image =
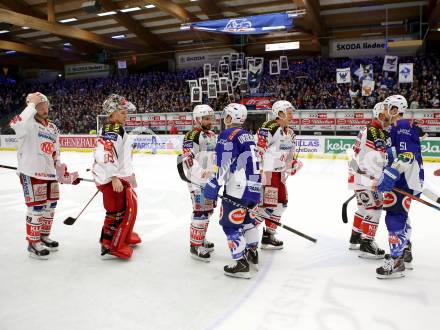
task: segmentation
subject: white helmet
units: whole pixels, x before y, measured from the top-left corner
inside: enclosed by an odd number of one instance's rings
[[[224,119],[229,115],[231,118],[231,123],[236,124],[240,124],[240,125],[244,124],[245,121],[247,117],[247,109],[244,105],[235,103],[231,103],[225,107],[222,114],[222,118]]]
[[[281,101],[276,101],[272,106],[272,118],[275,119],[278,117],[280,112],[284,113],[287,117],[287,113],[288,109],[292,109],[292,111],[295,110],[293,106],[290,102],[283,100],[279,100]]]
[[[119,95],[115,94],[111,94],[103,103],[102,106],[104,111],[107,115],[111,115],[114,112],[120,110],[126,110],[129,112],[134,112],[136,111],[136,107],[130,102],[123,97]]]
[[[388,112],[393,107],[397,107],[398,109],[398,113],[400,114],[404,114],[408,107],[408,105],[407,101],[403,96],[399,95],[393,95],[386,98],[383,103],[387,106]]]
[[[378,118],[381,113],[383,113],[384,109],[384,103],[382,102],[378,102],[374,107],[373,112],[373,116],[374,118]]]
[[[48,106],[49,107],[50,107],[50,103],[46,95],[43,94],[39,92],[37,92],[41,97],[41,101],[38,103],[34,105],[37,106],[38,104],[46,102]],[[30,102],[29,98],[31,94],[28,94],[26,98],[26,104],[29,104]]]
[[[202,105],[198,105],[194,107],[193,112],[193,116],[196,121],[199,117],[201,119],[202,117],[207,116],[212,116],[214,115],[214,111],[213,110],[209,105],[203,104]]]

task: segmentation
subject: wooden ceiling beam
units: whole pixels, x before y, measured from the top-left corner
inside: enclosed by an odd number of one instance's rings
[[[135,50],[144,50],[144,47],[140,47],[137,45],[121,40],[116,40],[98,35],[94,33],[71,26],[56,23],[52,23],[45,20],[22,14],[10,10],[0,9],[0,21],[20,26],[27,26],[36,30],[48,32],[55,35],[60,36],[87,41],[100,45],[104,47],[113,48]]]
[[[117,11],[117,14],[111,16],[116,20],[119,24],[125,27],[129,32],[133,33],[144,43],[153,48],[156,48],[160,50],[169,50],[170,48],[166,43],[157,36],[152,33],[146,28],[138,21],[134,19],[128,14],[123,13],[118,11],[123,7],[115,3],[110,0],[101,0],[101,5],[105,11]]]
[[[198,18],[183,7],[169,0],[148,0],[148,1],[162,11],[167,13],[173,17],[177,18],[183,22],[189,22],[193,21],[198,20]]]
[[[62,53],[52,50],[48,50],[31,46],[24,44],[6,40],[0,40],[0,49],[7,50],[13,50],[17,52],[22,53],[33,55],[37,55],[42,56],[56,58],[64,58],[66,54],[60,54]]]

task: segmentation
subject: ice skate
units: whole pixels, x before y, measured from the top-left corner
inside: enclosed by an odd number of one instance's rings
[[[36,242],[38,243],[29,243],[28,248],[29,256],[32,258],[38,259],[45,260],[49,259],[50,252],[46,247],[41,244],[41,242]]]
[[[210,262],[211,255],[207,248],[206,248],[203,246],[191,246],[190,249],[190,254],[192,258],[205,262]]]
[[[228,276],[240,278],[250,279],[252,277],[250,272],[249,265],[249,264],[245,257],[243,257],[235,262],[237,263],[233,265],[228,265],[224,266],[224,274]]]
[[[400,278],[405,276],[405,265],[403,260],[403,256],[398,257],[396,258],[392,258],[389,254],[385,254],[385,260],[384,266],[380,267],[376,269],[376,275],[378,279],[387,279]]]
[[[46,236],[42,235],[41,237],[41,241],[42,245],[46,247],[48,249],[53,252],[54,251],[58,251],[59,243],[56,241],[49,238],[49,236]]]
[[[375,241],[370,239],[361,239],[360,250],[359,258],[370,259],[383,259],[385,255],[385,251],[382,249],[380,249]]]
[[[274,234],[269,233],[266,229],[263,229],[263,234],[261,242],[261,249],[272,250],[276,250],[283,249],[283,241],[277,239]]]

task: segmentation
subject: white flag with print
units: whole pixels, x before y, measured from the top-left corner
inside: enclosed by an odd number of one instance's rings
[[[383,70],[384,71],[396,72],[397,71],[398,57],[396,56],[387,55],[384,57]]]
[[[340,84],[351,83],[351,74],[349,66],[348,68],[339,68],[338,67],[336,76],[337,84]]]
[[[402,63],[400,64],[399,65],[399,83],[413,83],[413,63]]]

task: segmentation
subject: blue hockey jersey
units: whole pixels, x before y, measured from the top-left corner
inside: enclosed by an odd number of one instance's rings
[[[220,185],[224,185],[224,195],[233,197],[247,202],[258,203],[260,199],[261,180],[258,162],[256,152],[256,145],[253,135],[241,128],[228,128],[219,134],[215,150],[216,160],[216,165],[215,169],[216,177]]]
[[[401,119],[390,126],[390,138],[391,148],[387,150],[389,165],[395,167],[400,166],[402,170],[398,170],[401,174],[400,178],[396,183],[396,187],[401,188],[414,190],[421,193],[423,187],[424,175],[423,163],[421,151],[421,145],[418,131],[416,125],[411,124],[409,120],[405,119]]]

